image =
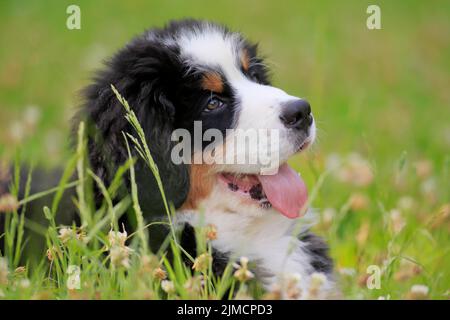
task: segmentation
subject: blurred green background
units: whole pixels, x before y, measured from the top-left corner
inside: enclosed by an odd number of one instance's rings
[[[225,23],[233,29],[241,31],[251,39],[260,43],[261,50],[272,67],[274,83],[295,95],[306,97],[311,103],[319,124],[320,148],[324,150],[348,151],[357,149],[372,153],[376,158],[380,153],[386,162],[397,158],[403,150],[435,159],[442,164],[443,155],[450,145],[450,82],[449,78],[450,60],[450,3],[446,1],[436,2],[410,1],[406,2],[378,1],[382,14],[382,30],[367,30],[366,25],[366,7],[373,2],[359,1],[342,3],[333,1],[132,1],[59,1],[0,1],[0,119],[2,144],[9,144],[8,130],[30,105],[38,106],[42,117],[26,148],[27,155],[49,161],[48,152],[59,156],[56,143],[64,143],[67,132],[69,118],[80,101],[77,91],[87,84],[94,70],[99,68],[102,61],[123,45],[133,36],[152,26],[161,26],[170,19],[189,17],[205,18]],[[66,9],[69,4],[77,4],[81,7],[82,30],[67,30],[66,25]]]
[[[450,201],[449,167],[450,161],[450,9],[449,1],[260,1],[63,1],[3,1],[0,6],[0,151],[6,158],[18,147],[26,159],[50,166],[63,165],[69,154],[68,141],[71,118],[81,100],[78,91],[86,85],[95,70],[101,68],[101,62],[135,35],[152,26],[161,26],[169,20],[185,17],[203,18],[224,23],[232,29],[241,31],[250,39],[260,43],[260,49],[272,69],[274,84],[294,95],[307,98],[311,103],[319,129],[317,143],[310,154],[297,156],[292,162],[304,175],[311,189],[318,177],[336,159],[354,158],[355,154],[370,165],[371,182],[356,185],[338,177],[324,184],[314,205],[320,210],[333,209],[331,226],[318,227],[319,232],[329,239],[338,270],[353,270],[363,278],[366,265],[381,263],[393,252],[389,246],[408,243],[407,255],[422,265],[426,271],[399,284],[394,280],[377,292],[359,291],[356,280],[343,289],[350,296],[375,296],[390,294],[395,297],[404,297],[413,283],[424,283],[430,287],[434,298],[448,297],[449,282],[449,224],[446,204]],[[392,218],[392,209],[398,209],[401,199],[412,199],[417,205],[408,211],[399,208],[407,226],[401,235],[388,233],[386,220]],[[381,7],[382,30],[368,30],[366,26],[366,7],[375,3]],[[67,30],[66,25],[66,7],[75,3],[81,7],[81,30]],[[434,216],[444,221],[433,230],[429,221]],[[358,235],[364,240],[364,228],[368,229],[363,246],[359,248]],[[356,198],[363,205],[352,207]],[[327,218],[321,210],[320,218],[323,223]]]

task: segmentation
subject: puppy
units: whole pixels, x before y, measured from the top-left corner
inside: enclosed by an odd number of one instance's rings
[[[310,285],[312,273],[321,273],[324,291],[333,293],[332,261],[327,255],[327,247],[321,239],[300,227],[301,235],[295,235],[296,225],[303,224],[302,217],[307,201],[307,189],[301,177],[285,162],[293,155],[304,150],[314,142],[316,127],[309,103],[270,84],[267,67],[257,52],[257,47],[240,35],[212,22],[193,20],[170,22],[166,27],[151,29],[134,39],[112,57],[85,92],[86,102],[82,110],[83,117],[91,124],[92,133],[89,139],[89,158],[95,173],[107,183],[120,165],[128,159],[122,132],[134,132],[124,117],[124,112],[110,87],[112,83],[129,103],[142,125],[150,151],[158,167],[166,196],[177,210],[178,223],[184,226],[181,243],[195,252],[194,227],[200,224],[211,224],[217,228],[217,238],[211,242],[214,249],[214,268],[219,274],[228,260],[244,256],[254,262],[256,274],[268,290],[285,275],[296,274],[300,275],[299,287],[306,292]],[[136,165],[139,200],[148,221],[164,213],[164,206],[153,174],[143,161],[138,159]],[[201,124],[200,132],[203,136],[208,130],[221,133],[224,138],[208,145],[204,141],[193,148],[186,161],[173,161],[173,150],[177,143],[173,138],[174,131],[179,130],[195,136],[196,122]],[[240,137],[250,130],[261,132],[271,143],[252,152],[249,144],[243,146]],[[230,159],[254,157],[256,162],[218,161],[218,155]],[[260,160],[263,154],[274,160],[269,171]],[[205,155],[208,148],[209,161],[191,161]],[[277,139],[269,140],[276,135]]]

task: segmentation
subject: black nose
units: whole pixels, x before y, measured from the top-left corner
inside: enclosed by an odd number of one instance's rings
[[[293,100],[286,103],[282,106],[282,110],[281,112],[280,119],[287,128],[302,129],[306,129],[312,124],[313,120],[311,113],[311,109],[310,105],[307,101],[302,99]]]

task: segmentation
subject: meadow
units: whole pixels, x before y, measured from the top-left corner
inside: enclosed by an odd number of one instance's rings
[[[289,163],[301,173],[314,196],[312,204],[318,220],[312,229],[327,240],[335,265],[335,274],[345,299],[448,299],[450,294],[450,89],[450,3],[446,1],[376,1],[381,8],[382,30],[367,30],[367,1],[214,1],[76,1],[81,9],[81,30],[68,30],[66,8],[73,1],[10,1],[0,2],[0,156],[4,163],[32,163],[34,167],[63,168],[67,179],[75,170],[85,178],[74,182],[64,179],[47,192],[53,196],[52,205],[42,209],[41,223],[35,223],[14,210],[0,213],[8,222],[8,230],[2,236],[6,246],[0,249],[0,299],[125,299],[222,298],[235,287],[239,298],[280,298],[280,291],[264,292],[248,273],[247,261],[239,261],[236,274],[231,265],[222,279],[216,279],[211,275],[209,241],[214,238],[214,231],[209,225],[197,231],[202,254],[191,259],[197,263],[194,269],[185,267],[180,260],[182,252],[173,233],[161,251],[152,253],[145,244],[152,231],[143,218],[135,197],[125,198],[112,206],[119,185],[104,186],[90,171],[85,159],[85,140],[81,126],[74,148],[68,143],[72,117],[80,103],[79,92],[105,59],[146,28],[163,25],[167,20],[185,17],[203,18],[224,23],[260,43],[260,49],[271,68],[273,83],[294,95],[307,98],[311,104],[318,127],[318,140],[311,151],[294,157]],[[74,188],[81,218],[87,227],[59,226],[55,221],[63,188]],[[115,221],[128,210],[135,210],[139,227],[136,233],[125,233]],[[47,247],[39,252],[37,261],[28,260],[25,254],[31,245],[26,236],[30,232],[43,239]],[[104,193],[104,206],[94,209],[89,195],[91,183],[97,184]],[[0,209],[19,201],[24,205],[40,195],[29,194],[23,199],[14,199],[14,186],[10,198],[0,199]],[[370,266],[378,267],[381,275],[379,288],[370,288]],[[131,149],[139,145],[150,164],[144,141],[129,141]],[[164,254],[167,245],[174,249],[176,259],[170,263]],[[131,160],[117,175],[133,174]],[[170,217],[173,213],[168,203],[166,212]],[[76,282],[80,270],[80,290]]]

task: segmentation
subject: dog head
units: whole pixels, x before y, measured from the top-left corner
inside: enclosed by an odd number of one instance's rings
[[[159,169],[166,195],[176,208],[195,210],[208,201],[211,209],[219,196],[227,202],[228,210],[233,211],[239,206],[245,205],[255,214],[264,214],[265,210],[280,212],[290,218],[297,217],[306,200],[306,188],[302,180],[286,163],[288,158],[314,142],[315,126],[309,103],[269,84],[267,66],[258,55],[256,45],[250,43],[239,34],[207,21],[184,20],[171,23],[162,29],[151,29],[133,40],[113,57],[86,92],[87,102],[84,109],[96,132],[89,145],[90,161],[97,174],[107,181],[127,156],[122,132],[133,132],[124,118],[124,112],[110,89],[112,83],[125,98],[136,114],[145,132],[150,151]],[[138,161],[136,165],[140,202],[146,212],[162,212],[162,202],[154,177],[143,161]],[[180,145],[191,148],[183,149],[183,161],[174,158],[178,153],[173,151]],[[177,130],[182,133],[182,145],[172,134]]]

